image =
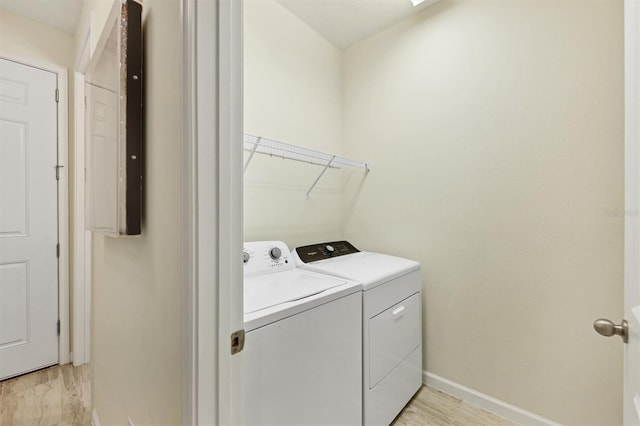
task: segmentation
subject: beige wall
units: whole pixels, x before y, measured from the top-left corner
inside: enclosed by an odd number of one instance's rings
[[[341,91],[341,52],[273,0],[246,0],[244,4],[245,91],[244,108],[245,132],[252,134],[334,153],[341,149],[342,126]],[[317,166],[255,154],[245,176],[244,219],[244,241],[282,239],[292,247],[300,244],[341,237],[342,231],[341,173],[335,170],[328,171],[308,198],[304,195],[323,168]]]
[[[8,53],[51,63],[73,69],[75,48],[74,36],[57,29],[20,16],[0,8],[0,52]]]
[[[371,160],[373,170],[360,190],[345,194],[345,236],[360,248],[414,258],[423,264],[424,293],[425,367],[429,371],[558,422],[575,425],[621,424],[622,348],[621,340],[598,337],[590,325],[597,317],[622,318],[623,258],[623,218],[607,211],[623,208],[623,1],[524,1],[498,0],[476,1],[447,0],[411,19],[351,47],[344,54],[344,154]]]
[[[101,30],[104,26],[115,0],[84,0],[81,9],[76,29],[76,38],[75,53],[79,55],[82,51],[87,34],[91,30],[88,42],[91,54],[95,51],[100,35]]]
[[[181,183],[180,68],[181,64],[180,37],[180,9],[178,0],[145,0],[144,32],[145,36],[146,134],[145,214],[142,237],[115,239],[94,235],[94,272],[92,318],[92,389],[93,405],[103,425],[126,425],[128,416],[137,425],[181,424],[181,258],[180,235]]]

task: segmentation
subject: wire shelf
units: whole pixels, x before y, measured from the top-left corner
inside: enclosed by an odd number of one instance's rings
[[[320,174],[307,193],[308,196],[312,190],[327,169],[328,168],[340,169],[343,167],[364,168],[368,173],[369,169],[368,163],[354,160],[290,144],[275,140],[248,134],[244,134],[244,150],[251,153],[245,161],[244,172],[247,169],[255,153],[267,155],[275,157],[303,162],[324,167]]]

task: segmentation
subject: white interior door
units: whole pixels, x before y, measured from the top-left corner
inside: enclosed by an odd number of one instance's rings
[[[0,58],[0,380],[40,368],[58,363],[58,257],[57,253],[58,233],[58,191],[56,175],[57,155],[57,109],[56,100],[57,76],[53,73]]]
[[[640,3],[635,0],[625,0],[625,168],[625,317],[628,322],[628,342],[625,346],[624,373],[624,424],[629,425],[640,425]]]

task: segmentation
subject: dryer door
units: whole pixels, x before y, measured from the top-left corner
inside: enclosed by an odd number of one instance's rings
[[[417,293],[370,319],[370,329],[369,351],[370,355],[369,384],[370,389],[376,386],[378,382],[394,369],[398,365],[416,348],[421,344],[421,329],[420,294]]]

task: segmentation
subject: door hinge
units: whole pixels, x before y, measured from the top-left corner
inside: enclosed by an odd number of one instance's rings
[[[56,180],[59,180],[60,178],[60,169],[65,167],[61,165],[57,165],[55,166],[56,176]]]
[[[55,93],[55,100],[57,104],[59,101],[59,89],[56,88]]]
[[[57,335],[60,336],[61,328],[61,324],[59,319],[57,322]]]
[[[60,245],[59,242],[56,246],[56,255],[58,259],[60,256]]]
[[[243,329],[236,331],[231,334],[231,354],[233,355],[238,353],[242,351],[244,347],[245,339],[245,332]]]

